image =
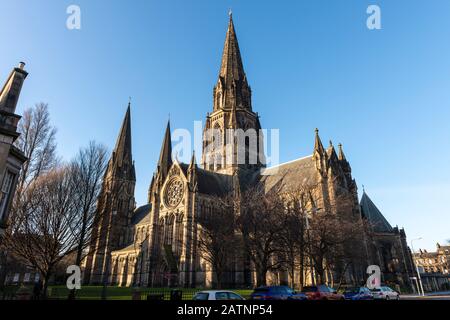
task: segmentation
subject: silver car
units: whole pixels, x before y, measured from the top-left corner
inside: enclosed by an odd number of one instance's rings
[[[207,291],[203,291],[197,292],[193,298],[193,300],[245,300],[243,297],[231,291],[219,290],[205,290]]]
[[[398,292],[386,286],[381,286],[383,287],[376,288],[371,290],[371,291],[373,295],[374,299],[389,300],[399,300],[400,298],[400,296]]]

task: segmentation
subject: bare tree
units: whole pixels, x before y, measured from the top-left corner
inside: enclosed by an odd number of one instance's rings
[[[337,204],[331,204],[326,207],[316,211],[309,220],[309,226],[308,230],[310,240],[307,247],[309,255],[312,261],[316,276],[317,284],[325,283],[325,275],[328,270],[330,275],[338,274],[340,284],[349,266],[354,263],[364,255],[362,246],[356,244],[361,243],[363,228],[361,219],[355,213],[352,209],[353,205],[353,200],[349,194],[340,195],[334,202]]]
[[[283,227],[281,231],[279,239],[280,245],[280,249],[284,258],[284,263],[288,271],[291,281],[291,287],[295,288],[295,275],[297,268],[299,271],[299,282],[300,290],[302,289],[305,281],[304,275],[306,260],[306,247],[307,243],[306,232],[306,224],[308,212],[308,196],[309,188],[302,188],[304,187],[289,191],[283,194],[283,200],[285,204],[285,213],[283,221]]]
[[[211,264],[216,275],[216,286],[220,289],[224,282],[225,273],[228,269],[233,261],[233,255],[239,245],[239,241],[235,231],[235,196],[231,193],[221,197],[213,197],[214,209],[209,212],[202,212],[197,219],[200,227],[199,234],[197,242],[199,251],[204,260]]]
[[[81,149],[71,164],[73,189],[73,194],[76,213],[73,226],[74,231],[77,241],[75,264],[80,266],[85,254],[85,250],[91,242],[90,236],[96,218],[97,208],[97,201],[102,185],[102,180],[105,170],[107,162],[107,152],[105,147],[96,143],[91,141],[88,147]],[[68,298],[74,298],[76,290],[72,290]]]
[[[280,264],[278,257],[280,250],[278,241],[283,225],[284,204],[278,194],[277,190],[266,193],[263,187],[259,185],[247,190],[241,194],[240,207],[240,211],[237,220],[237,225],[243,237],[243,242],[246,253],[255,267],[257,282],[257,286],[262,286],[266,284],[266,278],[268,271],[278,268]]]
[[[78,237],[74,235],[74,226],[77,216],[76,203],[73,196],[73,180],[71,167],[64,166],[42,175],[31,183],[25,192],[23,204],[20,208],[5,235],[4,239],[8,249],[26,264],[33,267],[39,271],[43,280],[43,295],[46,296],[49,279],[54,272],[59,261],[72,252],[78,242]]]
[[[26,205],[25,201],[27,187],[41,175],[47,172],[56,166],[58,162],[56,155],[56,144],[55,140],[56,130],[50,123],[50,118],[47,104],[40,103],[25,111],[19,123],[18,132],[21,134],[15,142],[15,146],[22,150],[28,159],[24,164],[19,175],[15,194],[12,202],[8,221],[9,223],[15,219],[16,212],[26,210]],[[3,286],[6,273],[6,266],[8,258],[7,251],[2,244],[0,251],[0,287]]]
[[[42,174],[53,168],[57,165],[58,161],[56,154],[56,145],[55,138],[57,129],[50,124],[50,116],[47,103],[38,103],[32,108],[27,109],[24,113],[18,127],[20,135],[15,144],[19,149],[23,151],[28,160],[24,164],[20,174],[17,186],[17,194],[21,194],[24,189],[34,180]]]

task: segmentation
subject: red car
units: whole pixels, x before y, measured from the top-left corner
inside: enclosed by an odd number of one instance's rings
[[[345,300],[344,295],[340,294],[338,294],[336,290],[325,285],[320,285],[316,286],[305,286],[302,291],[304,293],[307,295],[308,300]]]

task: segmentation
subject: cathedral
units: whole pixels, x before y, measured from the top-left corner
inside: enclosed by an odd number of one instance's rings
[[[138,207],[135,206],[134,192],[136,176],[132,153],[131,112],[129,105],[105,174],[101,193],[98,200],[98,210],[88,253],[84,263],[84,283],[89,284],[106,284],[124,286],[139,286],[166,287],[173,286],[206,288],[215,286],[214,269],[201,257],[197,243],[200,227],[196,218],[204,212],[211,211],[214,206],[211,202],[216,197],[261,183],[268,190],[283,179],[283,188],[293,187],[305,181],[313,181],[317,186],[314,193],[317,205],[323,207],[336,200],[338,194],[346,194],[352,201],[352,210],[357,218],[370,222],[370,228],[361,244],[365,249],[361,270],[372,264],[379,265],[382,271],[382,281],[410,288],[413,274],[412,261],[404,230],[391,226],[365,192],[359,203],[356,183],[351,172],[351,167],[340,143],[336,151],[335,146],[324,147],[316,128],[312,154],[274,167],[266,167],[263,148],[260,119],[252,104],[252,92],[245,74],[232,17],[230,16],[218,79],[213,91],[212,111],[206,115],[201,160],[198,165],[194,153],[190,163],[182,163],[172,157],[172,148],[170,122],[166,127],[156,168],[148,190],[148,203]],[[255,287],[255,277],[251,265],[244,269],[236,260],[230,287]],[[242,143],[225,133],[231,130],[240,130],[254,133],[252,138],[244,138]],[[283,277],[268,276],[268,284],[283,283]],[[365,274],[361,274],[359,281],[363,283]],[[211,128],[214,134],[207,134]]]

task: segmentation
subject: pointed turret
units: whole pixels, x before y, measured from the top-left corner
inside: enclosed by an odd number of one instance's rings
[[[323,155],[325,154],[325,150],[321,141],[319,134],[319,130],[317,127],[315,130],[315,138],[314,153],[318,153],[319,155]]]
[[[315,141],[313,155],[313,160],[315,161],[316,167],[322,175],[326,175],[327,169],[327,153],[321,141],[319,134],[319,131],[316,127],[315,132]]]
[[[193,151],[192,156],[188,169],[188,178],[191,190],[194,191],[196,191],[197,179],[197,166],[195,154],[195,151]]]
[[[169,119],[166,129],[162,146],[158,163],[158,167],[159,173],[163,176],[161,176],[163,180],[167,175],[169,170],[173,162],[172,161],[172,151],[171,138],[170,125],[170,121]]]
[[[341,161],[346,161],[346,159],[345,155],[343,151],[343,148],[341,143],[339,143],[338,148],[339,148],[338,159]]]
[[[196,158],[195,155],[195,151],[193,151],[190,163],[188,168],[188,172],[192,172],[196,170],[197,168]]]
[[[341,143],[339,143],[339,147],[338,156],[339,162],[344,172],[345,173],[349,183],[353,180],[352,176],[351,175],[351,168],[349,162],[348,162],[344,153],[343,148]]]
[[[25,63],[20,62],[19,66],[13,69],[10,74],[6,82],[0,92],[0,110],[8,112],[12,114],[14,113],[17,105],[18,100],[24,81],[28,74],[24,69]]]

